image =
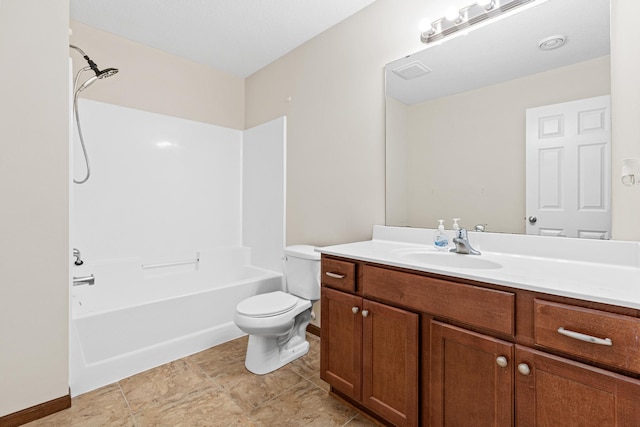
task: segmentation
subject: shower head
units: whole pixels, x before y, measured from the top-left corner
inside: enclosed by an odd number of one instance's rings
[[[114,75],[120,71],[116,68],[107,68],[97,73],[97,78],[101,79],[110,77]]]
[[[96,77],[101,79],[109,77],[117,73],[119,70],[115,68],[108,68],[103,70],[99,70],[96,63],[93,61],[85,54],[83,50],[76,46],[70,44],[69,47],[74,49],[78,51],[83,57],[87,62],[89,64],[89,68],[95,73]],[[83,85],[85,89],[89,84],[93,83],[92,80],[91,83]]]

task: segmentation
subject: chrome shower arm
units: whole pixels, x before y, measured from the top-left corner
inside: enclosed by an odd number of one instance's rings
[[[92,69],[97,76],[100,75],[100,71],[95,63],[89,57],[83,50],[78,47],[74,45],[69,44],[69,47],[74,49],[79,52],[88,63],[90,68]]]
[[[87,56],[83,50],[76,46],[71,44],[69,44],[69,47],[74,49],[80,53],[83,57],[87,57]]]

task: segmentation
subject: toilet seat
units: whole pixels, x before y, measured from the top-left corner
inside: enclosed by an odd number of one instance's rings
[[[249,317],[260,318],[276,316],[290,311],[298,304],[299,298],[281,291],[276,291],[268,293],[256,295],[240,302],[236,308],[237,313]]]

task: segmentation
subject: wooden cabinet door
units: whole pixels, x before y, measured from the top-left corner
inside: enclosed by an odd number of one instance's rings
[[[321,338],[321,378],[337,390],[354,399],[361,400],[362,341],[362,298],[331,289],[323,287],[321,298],[321,315],[322,319]]]
[[[544,353],[524,347],[516,346],[516,362],[517,366],[515,375],[516,391],[516,418],[518,426],[561,426],[565,427],[640,426],[640,381],[559,357]]]
[[[414,313],[364,299],[363,304],[363,390],[362,401],[366,406],[398,426],[416,426],[418,422],[419,353],[419,316]]]
[[[494,338],[435,321],[431,321],[430,385],[430,417],[432,426],[513,426],[513,344]]]

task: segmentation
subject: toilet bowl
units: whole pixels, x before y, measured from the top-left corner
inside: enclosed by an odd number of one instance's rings
[[[256,295],[242,301],[237,305],[234,317],[235,325],[249,335],[245,365],[250,372],[262,375],[273,371],[306,354],[309,349],[309,344],[306,340],[306,329],[312,318],[312,304],[320,298],[320,254],[314,251],[314,247],[306,245],[298,245],[285,248],[285,275],[287,292],[279,291]]]

